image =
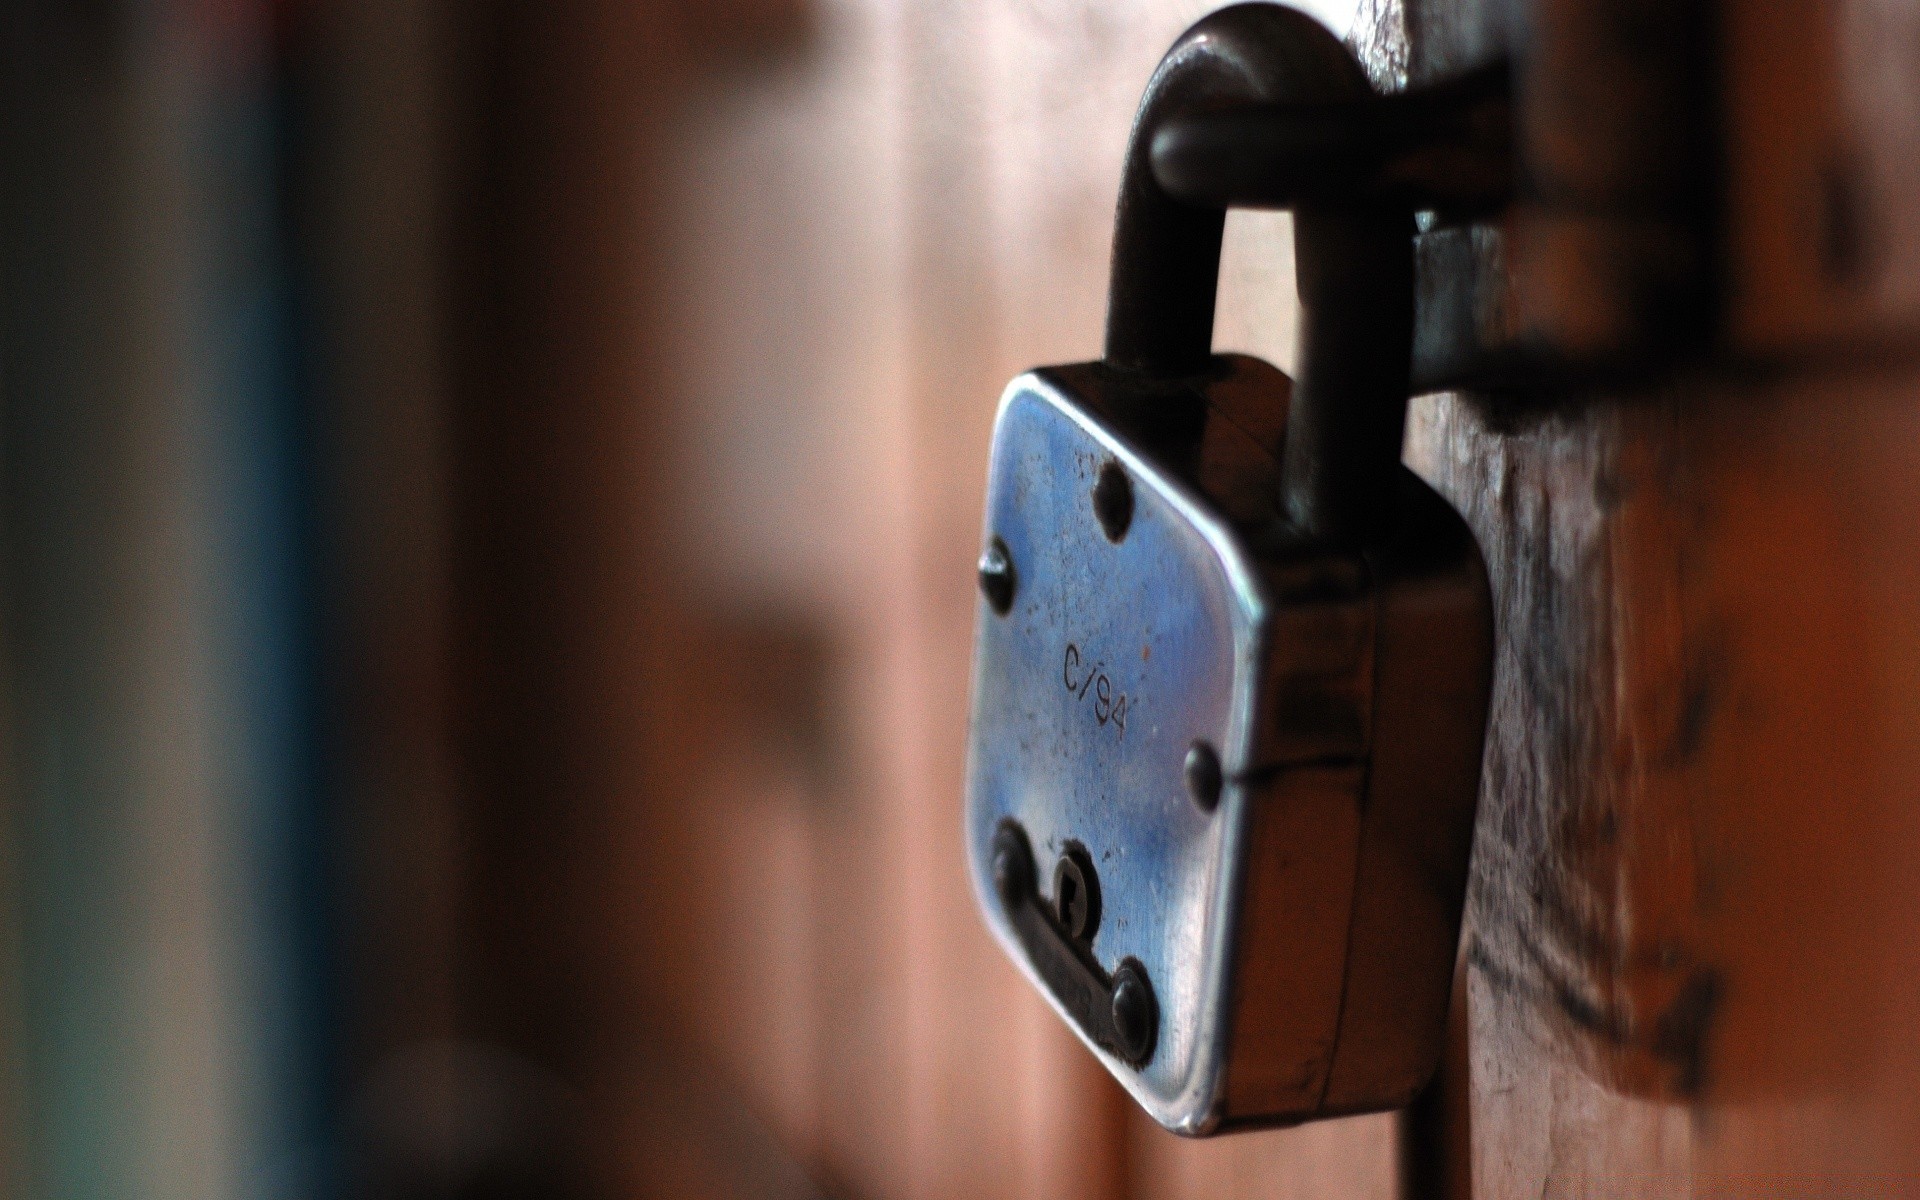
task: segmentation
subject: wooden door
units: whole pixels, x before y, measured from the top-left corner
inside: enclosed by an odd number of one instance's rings
[[[1634,184],[1668,168],[1624,151],[1677,139],[1636,134],[1633,124],[1695,125],[1714,191],[1700,208],[1704,313],[1696,352],[1640,381],[1558,398],[1445,396],[1425,400],[1408,452],[1471,518],[1494,567],[1501,648],[1466,935],[1475,1196],[1903,1196],[1920,1190],[1913,1092],[1916,888],[1911,663],[1920,617],[1920,580],[1911,569],[1916,401],[1914,298],[1914,103],[1913,16],[1898,5],[1527,4],[1527,35],[1487,4],[1410,3],[1412,71],[1442,71],[1501,45],[1521,55],[1522,156],[1533,155],[1533,205],[1548,210],[1578,195],[1623,224],[1665,204]],[[1604,272],[1513,269],[1515,323],[1581,294],[1590,308],[1606,309]]]

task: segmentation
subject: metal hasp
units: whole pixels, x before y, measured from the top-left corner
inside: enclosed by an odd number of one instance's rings
[[[1390,20],[1406,30],[1410,80],[1403,91],[1342,102],[1250,105],[1171,120],[1155,135],[1155,175],[1174,196],[1193,202],[1280,208],[1313,196],[1373,197],[1423,214],[1415,246],[1416,307],[1412,378],[1415,392],[1468,389],[1510,411],[1667,377],[1682,365],[1727,354],[1732,315],[1755,285],[1736,286],[1725,230],[1743,228],[1726,190],[1727,146],[1718,135],[1714,6],[1642,0],[1514,4],[1405,0]],[[1849,208],[1832,206],[1817,189],[1796,192],[1790,222],[1814,223],[1802,242],[1852,244]]]
[[[1118,207],[1106,359],[1022,374],[1003,393],[990,458],[973,681],[965,828],[971,873],[987,924],[1032,982],[1149,1113],[1167,1128],[1194,1135],[1400,1106],[1418,1093],[1438,1062],[1454,962],[1487,708],[1493,628],[1485,572],[1471,532],[1439,496],[1399,464],[1411,341],[1411,214],[1380,198],[1314,194],[1295,208],[1303,357],[1296,383],[1260,360],[1210,353],[1223,209],[1176,201],[1153,176],[1154,134],[1171,120],[1248,105],[1355,101],[1372,93],[1348,51],[1312,18],[1278,5],[1242,4],[1205,17],[1174,44],[1149,85],[1134,128]]]
[[[1252,105],[1176,118],[1157,131],[1155,174],[1174,196],[1193,202],[1282,208],[1307,197],[1372,197],[1423,214],[1415,251],[1416,307],[1412,379],[1416,393],[1467,388],[1510,409],[1625,385],[1641,385],[1724,350],[1730,308],[1741,304],[1721,226],[1741,227],[1724,189],[1725,147],[1716,134],[1714,6],[1642,0],[1524,5],[1407,0],[1393,9],[1408,38],[1410,80],[1403,91],[1348,101]],[[1850,245],[1852,221],[1818,194],[1795,192],[1794,222],[1811,222]]]
[[[1199,113],[1165,122],[1155,133],[1152,150],[1155,179],[1175,197],[1199,205],[1289,209],[1303,202],[1361,202],[1430,214],[1430,223],[1454,223],[1495,214],[1511,201],[1514,189],[1510,66],[1501,60],[1444,80],[1395,93],[1320,103],[1260,104]]]

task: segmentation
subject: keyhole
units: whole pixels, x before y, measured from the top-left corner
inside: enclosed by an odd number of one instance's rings
[[[1069,843],[1057,864],[1054,875],[1054,897],[1056,913],[1067,934],[1075,940],[1090,941],[1097,928],[1099,917],[1099,899],[1098,884],[1091,858],[1079,843]]]

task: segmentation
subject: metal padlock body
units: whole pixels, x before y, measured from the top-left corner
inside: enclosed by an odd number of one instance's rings
[[[1284,375],[1254,358],[1207,356],[1213,262],[1185,276],[1176,255],[1145,256],[1151,288],[1125,287],[1130,227],[1192,220],[1138,185],[1135,162],[1123,191],[1107,361],[1033,371],[1014,380],[1001,399],[990,459],[968,762],[966,835],[971,874],[990,928],[1028,977],[1156,1121],[1180,1133],[1201,1134],[1393,1107],[1407,1102],[1432,1074],[1444,1036],[1485,726],[1492,646],[1491,602],[1474,537],[1451,507],[1398,462],[1399,419],[1356,436],[1329,416],[1344,404],[1405,403],[1405,355],[1389,335],[1386,371],[1313,311],[1366,311],[1326,262],[1327,246],[1403,246],[1368,221],[1298,216],[1305,326],[1298,404]],[[1171,50],[1144,103],[1136,149],[1155,104],[1216,69],[1280,60],[1289,72],[1314,55],[1350,68],[1346,52],[1311,20],[1271,5],[1242,5],[1205,18]],[[1157,297],[1181,290],[1204,315],[1166,339]],[[1357,493],[1319,458],[1372,463]],[[1354,278],[1409,280],[1410,273],[1370,271],[1361,253]]]
[[[1432,1073],[1443,1032],[1479,767],[1491,633],[1485,573],[1474,541],[1456,513],[1412,473],[1402,473],[1396,538],[1355,554],[1291,545],[1275,503],[1279,462],[1262,447],[1262,426],[1284,418],[1285,377],[1259,360],[1237,358],[1208,392],[1205,426],[1181,454],[1128,419],[1127,382],[1102,363],[1030,372],[1008,387],[996,423],[988,484],[987,533],[1004,544],[1018,582],[1004,617],[983,601],[976,639],[966,832],[974,881],[990,925],[1010,954],[1157,1121],[1190,1135],[1405,1104]],[[1050,867],[1073,844],[1083,848],[1097,870],[1101,913],[1090,945],[1101,976],[1137,963],[1160,1011],[1150,1054],[1138,1067],[1088,1023],[1088,1011],[1112,997],[1078,998],[1100,975],[1069,971],[1033,936],[1036,922],[1053,922]],[[1091,497],[1109,463],[1127,474],[1134,510],[1121,540],[1107,538]],[[1026,888],[1010,897],[995,876],[995,843],[1009,822],[1023,833],[1036,860]],[[1186,783],[1186,759],[1196,740],[1218,748],[1223,784],[1214,811],[1203,810]]]

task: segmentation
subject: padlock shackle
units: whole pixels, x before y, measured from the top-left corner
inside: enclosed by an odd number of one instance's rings
[[[1153,176],[1152,151],[1155,134],[1168,120],[1252,104],[1315,104],[1368,98],[1374,94],[1361,66],[1331,32],[1305,13],[1275,4],[1246,2],[1204,16],[1174,43],[1150,80],[1134,121],[1117,205],[1105,350],[1109,363],[1167,379],[1198,375],[1209,369],[1225,209],[1188,204],[1171,196]],[[1409,387],[1413,297],[1410,213],[1371,206],[1357,198],[1349,202],[1318,200],[1295,207],[1296,275],[1301,307],[1299,363],[1287,420],[1283,472],[1286,514],[1308,536],[1356,540],[1378,529],[1391,510]]]

